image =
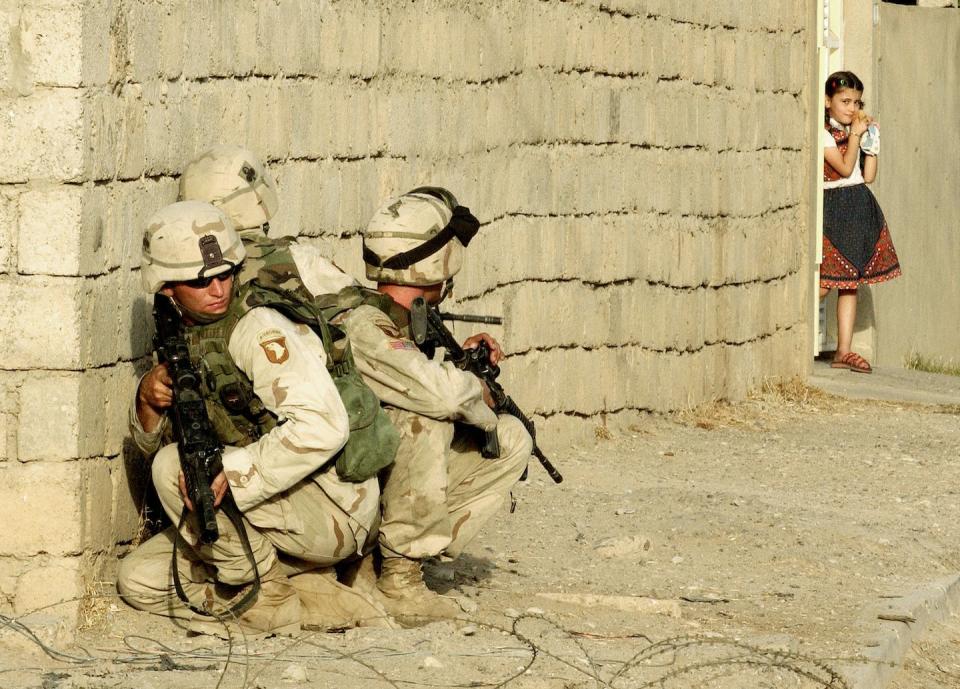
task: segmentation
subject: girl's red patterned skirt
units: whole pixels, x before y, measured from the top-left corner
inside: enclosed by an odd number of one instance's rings
[[[859,285],[877,283],[893,279],[901,274],[900,266],[884,216],[875,198],[865,184],[855,185],[824,190],[824,220],[823,257],[820,269],[820,286],[824,288],[856,289]]]

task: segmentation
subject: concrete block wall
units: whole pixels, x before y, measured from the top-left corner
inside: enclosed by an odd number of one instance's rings
[[[245,143],[260,154],[278,179],[283,204],[271,231],[320,243],[342,267],[360,276],[359,232],[383,197],[426,183],[447,186],[485,222],[455,291],[460,310],[503,314],[507,325],[496,330],[510,355],[503,377],[517,401],[541,420],[546,448],[592,431],[599,418],[625,423],[635,415],[739,396],[761,380],[805,371],[806,335],[809,140],[805,139],[814,0],[767,0],[757,3],[648,1],[276,0],[265,2],[172,0],[6,0],[0,11],[0,318],[4,344],[0,373],[0,521],[18,526],[0,534],[0,607],[22,611],[82,594],[136,528],[143,467],[124,447],[126,408],[149,348],[150,325],[137,270],[142,222],[174,197],[184,163],[214,143]]]

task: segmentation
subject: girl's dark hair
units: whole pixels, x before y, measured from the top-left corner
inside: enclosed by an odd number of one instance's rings
[[[825,90],[826,97],[831,97],[842,89],[848,88],[863,92],[864,88],[863,82],[852,72],[848,71],[839,71],[831,74],[826,81]]]

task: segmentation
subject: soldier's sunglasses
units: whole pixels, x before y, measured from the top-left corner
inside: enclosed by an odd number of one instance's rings
[[[181,284],[193,289],[206,289],[215,280],[219,282],[223,282],[231,278],[236,276],[242,266],[236,265],[229,271],[212,276],[196,278],[192,280],[184,281]]]

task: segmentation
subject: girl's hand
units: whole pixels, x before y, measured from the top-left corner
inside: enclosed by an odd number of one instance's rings
[[[861,135],[866,132],[868,125],[873,120],[863,111],[857,111],[854,116],[851,123],[850,130],[851,134]]]

